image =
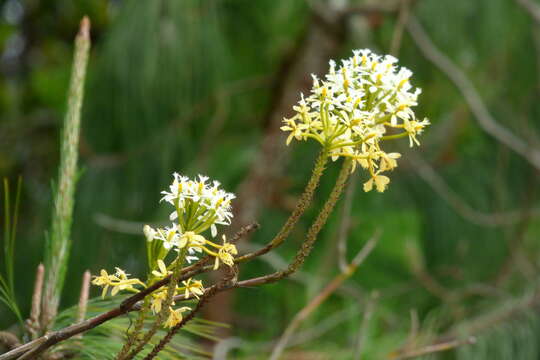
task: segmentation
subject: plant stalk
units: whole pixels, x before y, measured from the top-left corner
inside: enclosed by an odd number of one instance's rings
[[[45,282],[42,317],[43,330],[50,329],[57,312],[66,272],[71,242],[70,233],[72,220],[77,173],[78,146],[79,142],[81,112],[84,90],[84,85],[90,45],[90,20],[85,16],[81,22],[79,32],[75,40],[74,58],[69,90],[68,104],[62,132],[60,162],[57,185],[54,203],[50,235],[46,240],[45,253]]]

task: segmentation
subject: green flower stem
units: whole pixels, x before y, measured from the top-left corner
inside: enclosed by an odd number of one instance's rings
[[[178,281],[182,272],[182,269],[187,252],[187,247],[184,247],[176,260],[176,265],[174,269],[167,288],[167,296],[164,302],[157,318],[150,329],[146,332],[144,336],[137,345],[135,349],[130,352],[126,357],[117,357],[117,360],[131,360],[137,355],[152,338],[169,315],[170,311],[169,308],[172,303]]]
[[[117,356],[117,359],[123,359],[127,355],[129,351],[137,342],[143,328],[146,317],[150,310],[150,304],[151,306],[150,297],[152,296],[147,296],[144,300],[143,304],[137,318],[134,328],[132,332],[128,334],[127,339],[121,350]]]
[[[326,223],[330,214],[331,214],[345,187],[348,179],[350,175],[350,171],[352,162],[350,159],[346,159],[343,164],[338,177],[330,195],[316,219],[309,229],[305,240],[302,244],[301,248],[297,253],[293,261],[283,273],[285,277],[296,271],[304,262],[306,258],[310,253],[321,229]]]
[[[341,170],[332,191],[322,209],[309,229],[305,240],[290,265],[284,270],[260,277],[248,280],[243,282],[243,286],[260,285],[274,282],[288,276],[298,270],[310,253],[320,231],[325,224],[330,214],[333,210],[345,187],[350,174],[352,162],[350,159],[346,159],[344,162]]]
[[[258,251],[235,258],[235,263],[244,262],[261,255],[282,244],[286,239],[300,218],[312,201],[314,193],[319,183],[328,161],[329,152],[325,147],[319,155],[315,163],[312,175],[292,213],[278,233],[271,241],[268,245]]]
[[[45,265],[46,273],[43,304],[42,323],[44,329],[50,328],[57,311],[65,277],[71,242],[70,234],[74,201],[74,197],[77,174],[77,162],[81,112],[84,90],[84,85],[90,45],[90,21],[85,17],[81,22],[80,30],[75,40],[74,60],[70,84],[67,111],[64,121],[61,144],[61,154],[56,194],[54,203],[50,236],[47,238],[45,250]]]
[[[408,132],[403,132],[398,134],[385,136],[381,137],[381,140],[392,140],[402,138],[408,136]]]

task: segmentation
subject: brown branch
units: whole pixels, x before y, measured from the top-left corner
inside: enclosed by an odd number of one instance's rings
[[[83,275],[80,294],[78,306],[78,309],[76,323],[83,322],[86,315],[88,298],[89,298],[89,290],[90,286],[91,274],[89,270],[86,270]]]
[[[394,28],[394,31],[390,47],[390,55],[398,56],[402,41],[404,29],[407,22],[410,11],[411,3],[412,0],[400,0],[400,7],[397,22]]]
[[[30,315],[29,319],[26,322],[26,328],[29,333],[34,340],[37,337],[40,326],[39,318],[40,316],[41,304],[43,285],[44,272],[45,270],[43,264],[40,263],[36,270],[36,274],[32,299]]]
[[[46,335],[34,340],[33,340],[14,349],[8,352],[1,355],[0,354],[0,358],[1,360],[8,359],[14,359],[28,352],[34,348],[47,341],[48,337]]]
[[[439,352],[446,351],[453,349],[460,346],[473,344],[476,342],[476,338],[472,337],[468,337],[467,339],[455,339],[448,341],[434,344],[426,346],[421,348],[403,352],[398,354],[390,354],[389,358],[393,360],[398,360],[409,359],[427,355]]]
[[[479,125],[484,131],[516,153],[521,156],[533,166],[540,170],[540,150],[528,144],[522,139],[518,137],[505,127],[497,122],[487,108],[479,94],[472,83],[460,69],[444,54],[436,47],[426,32],[414,16],[410,15],[406,28],[422,53],[429,60],[444,73],[455,85],[461,92],[466,102],[467,102]]]
[[[37,339],[1,355],[0,360],[7,360],[16,358],[22,354],[29,353],[33,356],[37,356],[49,348],[62,341],[92,329],[112,319],[125,314],[138,308],[138,302],[148,295],[165,285],[170,281],[170,277],[166,277],[138,293],[124,300],[118,307],[91,318],[82,322],[45,335]],[[204,271],[204,266],[209,258],[204,258],[196,263],[183,269],[182,274],[178,281],[180,282],[198,274]],[[258,228],[258,224],[251,224],[241,229],[231,240],[238,241],[239,238]]]

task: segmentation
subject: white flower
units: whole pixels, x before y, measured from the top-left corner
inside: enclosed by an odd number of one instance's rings
[[[180,237],[179,230],[176,224],[173,224],[171,227],[167,227],[163,229],[157,229],[157,233],[155,237],[155,238],[163,241],[165,249],[170,249],[174,246],[178,246]]]
[[[329,64],[329,71],[322,80],[313,75],[313,85],[309,97],[302,96],[297,105],[292,108],[297,113],[292,117],[284,120],[284,125],[281,129],[289,133],[287,145],[294,139],[301,141],[312,139],[317,141],[326,148],[331,158],[336,161],[339,157],[348,157],[355,160],[352,171],[357,163],[369,171],[371,179],[365,183],[364,190],[369,191],[375,187],[379,191],[383,192],[390,180],[380,172],[391,170],[396,167],[399,154],[387,155],[381,147],[382,141],[409,136],[410,145],[419,144],[417,136],[429,122],[417,120],[413,107],[417,106],[421,89],[413,87],[409,81],[412,75],[410,70],[397,64],[399,60],[390,55],[380,56],[367,49],[353,51],[353,56],[342,61],[339,67],[332,59]]]
[[[229,225],[233,216],[231,206],[231,202],[236,196],[221,189],[220,188],[220,183],[216,181],[210,182],[207,176],[199,175],[197,180],[191,180],[174,172],[172,183],[167,191],[162,192],[163,196],[161,200],[169,203],[176,208],[170,215],[171,222],[177,220],[179,229],[183,232],[188,231],[194,231],[199,233],[211,227],[213,237],[217,234],[217,230],[214,224]]]
[[[150,226],[148,225],[144,225],[143,230],[143,232],[148,242],[153,241],[157,234],[157,231]]]

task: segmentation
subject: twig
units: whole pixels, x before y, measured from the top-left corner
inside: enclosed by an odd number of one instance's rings
[[[455,85],[461,92],[476,118],[480,127],[487,133],[516,153],[520,155],[534,167],[540,170],[540,150],[534,148],[523,140],[515,135],[496,121],[489,111],[472,83],[456,65],[434,45],[428,35],[413,15],[410,15],[406,27],[409,33],[425,57],[441,70]]]
[[[83,322],[86,315],[88,298],[89,298],[89,291],[91,276],[90,270],[86,270],[83,275],[80,294],[78,306],[77,316],[76,323]]]
[[[353,284],[349,284],[345,283],[340,286],[336,292],[345,298],[349,298],[353,297],[360,301],[364,298],[364,295],[360,288]],[[263,256],[259,257],[258,260],[265,262],[271,266],[275,270],[277,270],[287,266],[287,261],[285,259],[275,252],[271,252]],[[302,285],[308,285],[313,280],[316,275],[299,270],[288,278]],[[254,246],[250,244],[243,244],[243,247],[254,248]],[[316,278],[317,281],[321,280],[320,278]]]
[[[61,155],[56,196],[54,204],[50,237],[48,237],[45,251],[46,277],[44,292],[42,317],[41,324],[44,330],[50,327],[57,312],[60,297],[64,281],[71,242],[70,233],[76,183],[78,150],[81,112],[84,90],[84,85],[90,45],[90,21],[86,16],[81,20],[79,32],[75,40],[74,58],[69,93],[68,104],[62,134]]]
[[[425,262],[423,257],[418,248],[410,241],[406,243],[406,251],[413,273],[421,284],[427,291],[445,302],[453,303],[456,299],[456,295],[441,284],[426,270]]]
[[[42,294],[44,273],[44,266],[40,263],[37,267],[31,306],[30,316],[26,323],[26,327],[33,340],[37,337],[40,327],[39,320],[40,315]]]
[[[429,163],[417,154],[410,152],[407,155],[408,162],[412,165],[423,180],[444,200],[464,219],[469,221],[474,224],[481,226],[494,227],[514,224],[522,220],[523,216],[521,211],[512,210],[503,212],[487,213],[479,211],[473,208],[454,192],[444,180],[433,168]],[[540,212],[538,209],[531,209],[531,216],[539,216]]]
[[[353,274],[358,267],[374,248],[378,240],[378,234],[371,238],[362,249],[355,257],[352,262],[348,265],[344,272],[342,272],[337,276],[314,298],[299,312],[298,312],[284,332],[276,345],[271,355],[270,360],[277,360],[281,355],[292,335],[304,320],[334,292],[341,284],[343,282]]]
[[[400,0],[400,7],[397,22],[394,28],[394,31],[390,47],[390,54],[396,56],[398,55],[401,46],[405,24],[407,23],[411,4],[411,0]]]
[[[15,359],[16,358],[28,352],[33,349],[37,348],[40,344],[42,344],[48,340],[48,336],[46,335],[34,340],[33,340],[14,349],[8,352],[1,355],[0,354],[0,359],[5,360]]]
[[[472,337],[468,337],[467,339],[456,339],[445,342],[429,345],[422,348],[416,349],[410,351],[406,351],[399,354],[392,354],[388,357],[393,360],[398,360],[409,359],[439,352],[450,350],[460,346],[473,344],[476,342],[476,338]]]
[[[364,344],[366,340],[369,324],[370,320],[375,308],[378,297],[379,299],[379,294],[377,291],[373,291],[370,296],[366,305],[364,311],[361,324],[356,343],[355,352],[355,360],[361,360],[364,349]]]
[[[540,5],[531,0],[515,0],[520,6],[524,8],[527,12],[533,19],[536,23],[540,24]]]

